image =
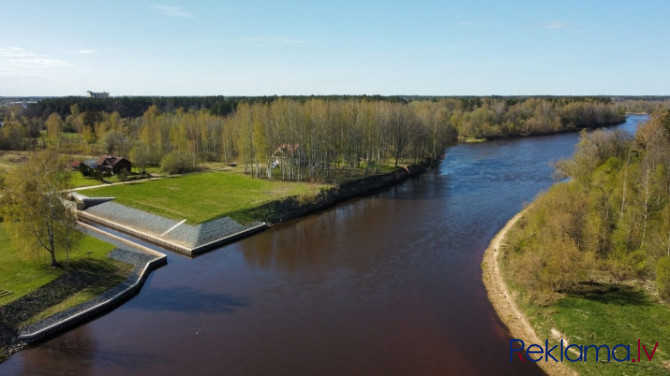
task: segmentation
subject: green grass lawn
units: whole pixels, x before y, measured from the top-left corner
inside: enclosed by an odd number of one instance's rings
[[[187,219],[191,223],[202,223],[238,211],[248,209],[266,202],[294,195],[310,195],[318,192],[326,185],[295,182],[268,181],[238,174],[223,172],[208,172],[171,178],[98,188],[82,192],[90,196],[114,196],[118,203],[174,219]]]
[[[555,328],[565,336],[569,343],[585,345],[607,345],[611,348],[619,344],[630,345],[631,358],[637,358],[637,339],[645,345],[650,355],[657,341],[659,344],[651,362],[641,350],[641,362],[616,362],[613,358],[608,364],[604,350],[600,353],[599,362],[594,362],[595,354],[591,349],[587,354],[587,362],[563,362],[582,375],[670,375],[670,308],[667,304],[660,302],[643,288],[624,285],[597,284],[595,285],[582,285],[565,295],[552,304],[543,306],[528,303],[519,305],[530,320],[542,342],[547,337],[550,341],[550,347],[559,343],[552,340],[551,329]],[[616,354],[619,359],[626,358],[626,351],[620,348]],[[558,348],[552,354],[558,357]],[[577,358],[577,354],[570,356]]]
[[[13,293],[0,298],[0,305],[6,304],[20,297],[53,280],[67,271],[67,268],[61,269],[51,268],[45,251],[41,257],[27,255],[14,249],[4,223],[0,223],[0,289],[12,292]],[[88,258],[107,261],[113,261],[106,256],[115,246],[85,234],[76,250],[70,253],[70,260],[75,261],[82,258]],[[64,256],[59,261],[64,262]]]
[[[99,180],[88,177],[83,176],[81,172],[77,171],[73,171],[75,172],[72,172],[72,179],[71,183],[75,188],[91,186],[102,184]]]

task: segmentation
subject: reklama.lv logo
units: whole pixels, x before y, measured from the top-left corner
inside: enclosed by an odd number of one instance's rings
[[[618,344],[611,347],[605,344],[599,345],[592,344],[588,345],[576,344],[569,344],[566,347],[562,338],[559,343],[549,348],[549,340],[545,339],[544,347],[540,344],[531,344],[526,348],[523,340],[519,339],[510,339],[510,362],[514,361],[514,354],[516,353],[520,360],[524,362],[528,360],[532,362],[547,361],[563,362],[565,358],[568,362],[606,361],[602,358],[606,357],[609,363],[612,359],[617,362],[639,362],[643,360],[641,356],[643,352],[648,361],[652,361],[659,344],[660,343],[656,342],[650,354],[645,344],[642,344],[640,339],[637,340],[637,357],[635,357],[635,352],[631,353],[631,345],[627,344]],[[515,348],[515,344],[521,346]],[[525,354],[525,360],[522,354]]]

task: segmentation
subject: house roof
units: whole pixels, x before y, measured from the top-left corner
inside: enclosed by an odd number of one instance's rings
[[[113,167],[114,166],[121,161],[126,159],[122,157],[104,156],[98,159],[95,164],[98,166],[101,166],[108,165]]]
[[[301,146],[298,144],[293,144],[283,143],[278,147],[272,155],[276,156],[280,154],[291,154],[291,155]]]

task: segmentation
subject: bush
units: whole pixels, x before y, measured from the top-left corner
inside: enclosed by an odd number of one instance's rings
[[[188,172],[196,170],[194,164],[183,154],[176,151],[172,151],[164,156],[160,163],[160,167],[163,172],[170,174],[175,174]]]
[[[118,173],[118,179],[122,182],[124,182],[128,180],[129,174],[128,170],[124,169]]]

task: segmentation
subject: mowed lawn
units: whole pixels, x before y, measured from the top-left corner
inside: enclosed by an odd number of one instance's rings
[[[4,223],[0,223],[0,290],[10,291],[12,293],[0,297],[0,305],[5,304],[22,296],[53,280],[68,271],[67,268],[60,269],[50,267],[50,262],[46,251],[39,250],[37,255],[31,255],[15,249],[11,243],[10,236]],[[70,252],[69,259],[74,262],[83,258],[108,261],[107,254],[115,248],[113,245],[88,235],[84,235],[76,250]],[[66,262],[66,255],[59,255],[58,260],[62,263]]]
[[[115,202],[176,220],[186,219],[191,223],[201,223],[224,216],[232,212],[249,209],[267,202],[291,196],[316,194],[327,185],[298,182],[269,181],[229,172],[207,172],[157,180],[146,181],[130,184],[116,185],[83,191],[83,194],[94,197],[111,196],[116,198]]]

